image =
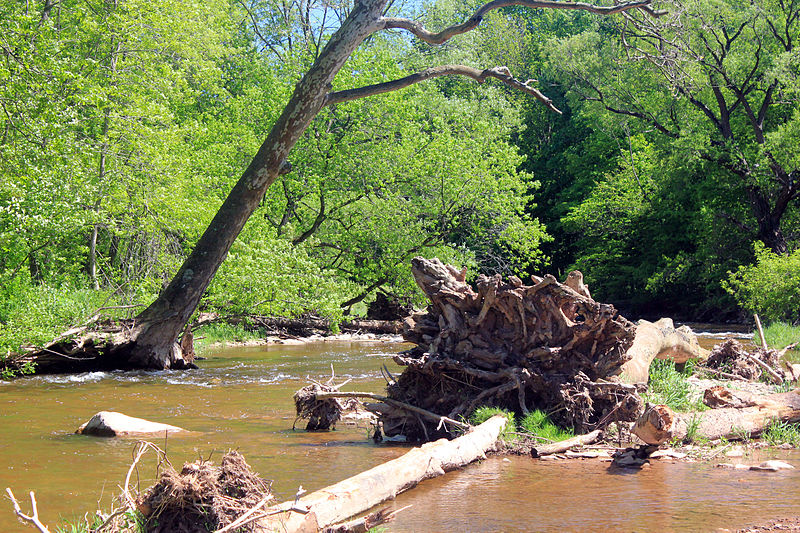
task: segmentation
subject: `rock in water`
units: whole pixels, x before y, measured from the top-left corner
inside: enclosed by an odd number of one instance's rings
[[[144,435],[148,434],[159,435],[186,431],[185,429],[175,426],[150,421],[125,415],[117,412],[102,411],[94,415],[90,420],[79,427],[75,433],[86,435],[109,437],[132,435]]]

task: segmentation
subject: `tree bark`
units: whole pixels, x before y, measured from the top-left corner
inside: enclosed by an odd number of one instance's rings
[[[736,439],[745,436],[758,436],[775,420],[793,423],[800,421],[800,395],[796,392],[781,393],[764,396],[757,396],[728,390],[729,397],[723,405],[731,405],[693,413],[675,413],[665,405],[650,406],[634,424],[633,432],[646,443],[656,445],[675,439],[695,438],[702,437],[711,440],[723,438]]]
[[[444,439],[415,448],[400,457],[328,487],[319,490],[304,497],[297,502],[287,502],[267,509],[266,513],[274,513],[256,523],[257,531],[280,531],[288,533],[302,531],[316,531],[365,511],[415,486],[424,480],[439,476],[485,457],[488,452],[492,451],[507,421],[505,417],[496,415],[462,436],[450,441]]]

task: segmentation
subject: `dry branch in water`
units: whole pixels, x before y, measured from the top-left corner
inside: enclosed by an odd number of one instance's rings
[[[50,533],[47,527],[39,519],[36,499],[33,491],[29,492],[32,510],[32,514],[30,515],[25,514],[21,509],[20,505],[10,488],[6,488],[7,493],[12,502],[16,516],[21,520],[34,526],[42,533]]]

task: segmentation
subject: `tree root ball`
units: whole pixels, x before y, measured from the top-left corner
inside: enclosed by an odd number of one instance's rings
[[[158,482],[137,498],[137,508],[147,519],[146,531],[150,533],[185,532],[208,532],[225,527],[267,497],[271,497],[271,481],[264,480],[254,473],[241,454],[232,450],[223,456],[220,467],[208,461],[198,461],[185,464],[179,473],[169,466],[163,471]],[[245,524],[235,531],[254,531],[252,524]]]

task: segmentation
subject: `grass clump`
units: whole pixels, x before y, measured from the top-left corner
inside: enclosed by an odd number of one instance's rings
[[[539,439],[555,442],[567,439],[574,436],[574,432],[560,427],[553,423],[545,412],[540,410],[534,410],[523,418],[520,425],[522,431]]]
[[[783,444],[789,444],[794,447],[800,447],[800,425],[782,421],[775,419],[770,424],[761,437],[771,445],[776,446]]]
[[[764,335],[768,346],[774,349],[780,350],[791,344],[800,342],[800,326],[794,326],[785,322],[773,322],[764,329]],[[800,345],[787,352],[786,358],[791,359],[796,361],[800,359]],[[758,333],[754,331],[754,338],[758,339]]]
[[[700,398],[696,398],[692,393],[692,388],[686,379],[691,375],[692,364],[687,364],[683,372],[679,372],[672,361],[655,359],[652,363],[649,370],[648,390],[644,395],[644,400],[652,404],[663,404],[668,406],[676,412],[683,412],[699,410],[704,410],[705,407]]]
[[[503,431],[500,435],[500,439],[506,442],[514,442],[517,438],[517,428],[514,414],[510,411],[495,407],[489,407],[483,406],[476,409],[469,418],[469,423],[474,426],[483,423],[495,415],[500,414],[507,418],[508,421]]]
[[[263,332],[253,328],[249,328],[243,324],[231,324],[224,322],[215,322],[200,327],[195,333],[195,346],[197,350],[201,352],[213,345],[224,345],[226,344],[260,340],[264,338]]]

